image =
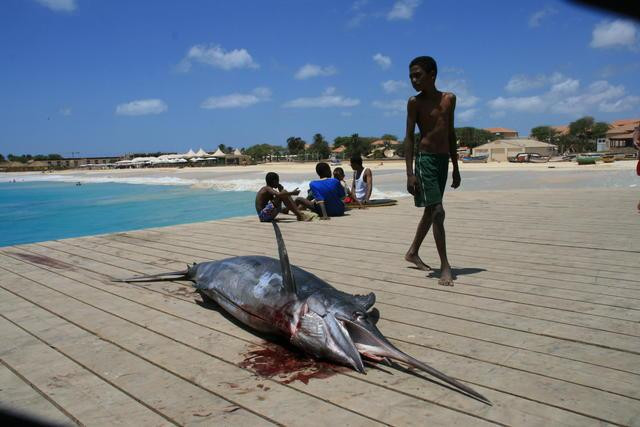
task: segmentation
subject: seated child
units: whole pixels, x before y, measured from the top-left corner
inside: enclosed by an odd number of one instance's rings
[[[298,221],[308,220],[308,217],[302,214],[291,198],[292,195],[297,196],[300,192],[298,188],[292,191],[285,191],[279,182],[279,175],[273,172],[268,172],[265,178],[267,185],[261,188],[256,194],[255,205],[256,211],[261,222],[272,222],[280,212],[286,213],[289,209],[295,214]],[[281,207],[283,202],[286,208]]]
[[[343,200],[344,203],[347,204],[353,203],[358,205],[359,208],[364,208],[361,202],[352,194],[351,190],[345,180],[345,175],[344,170],[340,167],[336,167],[333,171],[333,177],[338,180],[344,189],[346,196]]]
[[[345,206],[342,199],[346,196],[344,189],[338,180],[331,177],[331,168],[326,162],[321,162],[316,165],[316,171],[320,179],[316,180],[310,182],[310,189],[314,198],[311,201],[299,196],[295,201],[303,208],[307,208],[315,212],[320,215],[320,219],[330,219],[331,216],[342,216],[345,210]]]

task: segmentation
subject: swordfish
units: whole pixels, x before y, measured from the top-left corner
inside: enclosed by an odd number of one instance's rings
[[[361,373],[365,373],[363,358],[376,362],[393,360],[401,362],[431,375],[469,396],[491,405],[489,400],[468,386],[401,351],[387,340],[376,326],[377,317],[372,309],[375,302],[375,294],[353,295],[338,290],[322,279],[298,267],[291,265],[279,226],[273,222],[278,247],[279,259],[263,256],[240,256],[214,261],[195,263],[182,271],[117,280],[124,282],[142,282],[166,280],[190,280],[195,288],[214,301],[234,318],[259,332],[282,336],[304,352],[317,358],[348,366]]]

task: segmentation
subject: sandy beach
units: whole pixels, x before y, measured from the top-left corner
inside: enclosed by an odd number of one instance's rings
[[[94,170],[72,170],[47,173],[13,173],[0,175],[0,180],[32,180],[98,182],[118,182],[140,184],[188,185],[197,188],[208,188],[224,191],[257,191],[264,183],[264,175],[270,171],[277,172],[286,188],[307,188],[310,180],[315,179],[315,163],[276,162],[255,165],[197,168],[161,168]],[[595,165],[579,165],[574,162],[564,162],[535,164],[497,163],[477,164],[459,163],[463,181],[459,191],[535,189],[608,188],[625,188],[637,186],[638,181],[635,175],[635,161],[619,161],[609,164],[599,162]],[[405,164],[403,160],[393,161],[368,161],[363,165],[372,169],[374,176],[374,198],[390,197],[396,198],[409,196],[405,190]],[[347,161],[339,165],[344,169],[348,180],[353,176]]]

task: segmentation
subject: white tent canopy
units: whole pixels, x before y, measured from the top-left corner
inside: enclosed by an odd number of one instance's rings
[[[206,157],[210,155],[201,148],[194,154],[199,157]]]
[[[240,150],[241,149],[236,148],[233,154],[237,156],[243,155],[242,154]]]
[[[196,157],[196,153],[191,149],[181,157],[185,158],[189,158]]]
[[[219,147],[213,155],[212,155],[213,157],[222,158],[226,157],[225,153],[223,153]]]

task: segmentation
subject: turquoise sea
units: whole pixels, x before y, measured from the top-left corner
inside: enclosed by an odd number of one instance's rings
[[[0,246],[4,246],[50,240],[187,223],[254,214],[254,192],[244,191],[217,191],[210,189],[196,189],[185,186],[126,184],[116,183],[84,183],[78,186],[71,182],[37,182],[0,182]]]

